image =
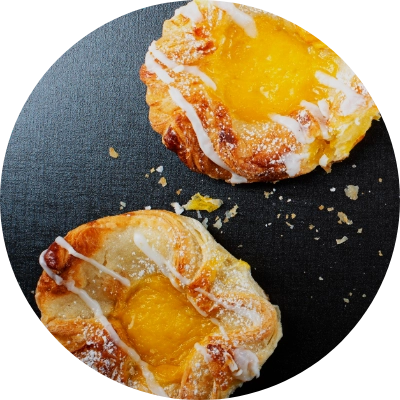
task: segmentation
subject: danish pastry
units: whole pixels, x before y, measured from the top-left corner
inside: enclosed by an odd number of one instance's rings
[[[271,304],[263,291],[252,278],[248,264],[235,258],[219,245],[198,221],[164,211],[151,210],[134,212],[90,222],[69,232],[65,238],[58,237],[40,257],[40,263],[44,270],[39,280],[36,292],[36,300],[42,314],[42,321],[53,335],[74,355],[88,365],[108,377],[133,388],[158,395],[182,399],[215,399],[226,398],[242,383],[258,376],[261,366],[273,352],[281,335],[279,309]]]
[[[163,144],[175,153],[192,170],[233,183],[281,180],[310,172],[319,165],[329,172],[332,164],[347,157],[351,149],[363,138],[373,119],[379,119],[379,112],[369,94],[359,79],[343,61],[321,41],[298,26],[272,14],[251,7],[217,1],[195,0],[177,10],[174,17],[164,23],[162,37],[151,44],[140,72],[141,79],[147,86],[147,102],[150,108],[149,117],[153,129],[162,135]]]

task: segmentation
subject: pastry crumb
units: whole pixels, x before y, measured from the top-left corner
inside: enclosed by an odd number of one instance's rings
[[[222,224],[222,220],[220,219],[218,219],[217,222],[216,222],[212,225],[219,230],[220,228],[221,230]]]
[[[380,249],[378,253],[380,255],[378,256],[383,256],[382,252],[381,251]]]
[[[294,213],[292,213],[291,216],[292,219],[295,219],[296,218],[296,214]]]
[[[202,216],[199,210],[195,210],[197,211],[197,218],[200,219],[202,218]]]
[[[180,195],[182,191],[182,189],[178,189],[176,192],[177,195]]]
[[[323,210],[325,208],[324,205],[320,205],[319,208],[319,210]]]
[[[363,228],[361,228],[357,230],[357,233],[361,234],[363,230]]]
[[[310,224],[309,227],[310,230],[314,229],[316,227],[314,225]]]
[[[337,190],[335,189],[337,188],[334,187],[330,188],[331,193],[332,192],[335,192]]]
[[[316,240],[316,241],[320,240],[320,237],[315,237],[314,240]]]
[[[348,218],[346,214],[342,212],[338,212],[337,217],[338,215],[339,219],[338,223],[340,224],[344,223],[348,225],[352,225],[353,223],[353,221],[349,219]]]
[[[382,179],[382,178],[379,178],[378,180],[381,184],[383,180]]]
[[[283,196],[279,196],[279,200],[283,200]]]
[[[285,223],[290,227],[288,228],[293,229],[294,227],[294,225],[293,225],[288,222]]]
[[[150,173],[154,173],[155,172],[155,168],[151,168]]]
[[[289,219],[289,215],[287,214],[286,213],[285,219]]]
[[[242,248],[243,247],[242,243],[241,245],[238,245],[238,248]]]
[[[363,294],[362,297],[365,298],[366,296],[366,294]]]
[[[356,165],[354,164],[353,163],[352,168],[356,168]]]
[[[288,198],[287,202],[291,202],[293,200],[289,199]]]
[[[175,213],[179,215],[183,213],[184,212],[184,208],[177,202],[173,202],[172,204],[171,202],[171,205],[174,209]]]
[[[347,298],[343,298],[343,299],[345,303],[349,303],[351,301]]]
[[[147,174],[149,173],[145,174],[145,178],[149,178],[149,174]]]
[[[321,281],[324,279],[320,276],[319,279]]]
[[[194,194],[191,199],[184,205],[182,206],[187,210],[200,210],[210,212],[212,212],[219,208],[220,208],[223,203],[224,202],[220,199],[214,199],[208,196],[203,196],[199,193]]]
[[[113,147],[110,147],[109,150],[109,154],[112,158],[116,158],[115,159],[119,157],[119,153],[117,153]]]
[[[281,215],[282,214],[277,214],[277,219],[279,219]]]
[[[156,168],[156,171],[160,173],[162,173],[164,169],[164,167],[162,166],[160,166]]]
[[[332,212],[334,209],[334,207],[329,207],[331,208],[327,208],[328,213],[329,212]]]
[[[126,202],[120,201],[120,205],[123,207],[126,207]]]
[[[344,191],[347,197],[352,200],[357,200],[358,198],[359,186],[351,185],[347,185]]]
[[[348,237],[347,236],[343,236],[343,238],[341,239],[336,239],[336,241],[338,245],[343,243],[347,241],[348,239]]]
[[[202,224],[207,230],[208,226],[208,218],[204,218],[203,222],[202,220]]]
[[[151,210],[151,206],[145,206],[144,209],[147,210]]]
[[[272,196],[273,192],[270,192],[264,191],[264,195],[266,199],[267,197],[267,200],[270,196],[271,194]]]
[[[236,216],[237,214],[238,205],[236,204],[233,208],[228,211],[226,211],[225,216],[225,218],[223,222],[226,223],[232,218]]]
[[[163,187],[165,187],[167,184],[167,182],[165,177],[161,177],[159,181],[157,182]]]

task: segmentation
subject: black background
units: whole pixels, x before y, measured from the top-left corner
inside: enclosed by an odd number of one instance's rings
[[[79,38],[79,31],[87,31],[87,23],[100,24],[104,22],[104,15],[119,15],[119,8],[109,8],[97,6],[92,9],[84,10],[69,3],[68,7],[50,13],[44,6],[26,7],[22,10],[15,10],[13,18],[8,21],[7,62],[8,71],[6,76],[7,98],[7,115],[9,120],[15,119],[15,103],[23,103],[23,89],[31,86],[32,80],[39,79],[39,64],[47,63],[47,56],[55,54],[55,47],[64,47],[64,39],[75,40]],[[366,312],[363,319],[330,353],[321,356],[322,361],[297,373],[285,386],[308,389],[312,392],[312,387],[344,387],[348,383],[355,389],[359,389],[384,377],[386,385],[394,375],[388,363],[396,346],[394,322],[366,321]],[[313,14],[303,7],[286,9],[281,6],[281,15],[297,15],[297,23],[313,23],[313,31],[321,31],[321,39],[336,39],[338,47],[345,47],[345,55],[353,55],[353,63],[361,63],[361,79],[397,79],[394,73],[395,63],[392,56],[391,22],[386,9],[369,10],[357,10],[345,13],[343,9],[331,7],[328,14],[324,12]],[[29,340],[15,341],[13,348],[16,350],[9,359],[62,359],[65,355],[55,352],[53,346],[47,346],[47,338],[39,336],[38,322],[32,319],[31,307],[25,303],[14,280],[15,275],[9,270],[7,275],[2,273],[6,289],[2,291],[4,308],[4,320],[16,331],[30,332]],[[398,311],[393,304],[396,275],[389,272],[388,279],[382,283],[376,302],[372,302],[368,311]],[[385,121],[378,126],[383,135],[390,135],[398,130],[398,123],[395,117],[395,99],[378,97],[377,104],[385,103]],[[322,172],[318,172],[311,178],[306,178],[300,185],[310,179],[311,185],[315,183],[316,176],[323,178]],[[354,149],[354,157],[360,157],[361,164],[364,148]],[[333,174],[340,174],[341,165],[333,169]],[[395,133],[392,143],[399,143]],[[293,360],[294,365],[298,362],[304,360]],[[174,160],[174,157],[168,154],[169,159]],[[355,158],[347,163],[349,167]],[[390,174],[397,174],[398,182],[398,170]],[[393,231],[393,235],[398,235],[398,231]],[[396,168],[393,162],[389,167]],[[16,219],[23,220],[23,215]],[[343,171],[343,177],[348,172]],[[391,256],[386,256],[389,262]],[[291,185],[287,184],[288,191]]]

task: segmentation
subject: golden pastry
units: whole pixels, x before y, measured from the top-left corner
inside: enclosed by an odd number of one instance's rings
[[[362,83],[346,64],[322,42],[298,26],[274,15],[251,7],[216,1],[196,0],[177,10],[174,17],[164,23],[162,38],[151,44],[140,72],[141,79],[147,86],[147,102],[150,107],[149,119],[154,130],[161,134],[164,145],[176,153],[191,170],[233,183],[273,181],[308,173],[319,165],[329,172],[332,163],[348,157],[350,150],[363,138],[373,119],[380,119],[378,110]]]
[[[226,398],[241,384],[258,376],[261,367],[274,350],[281,335],[279,310],[268,301],[268,297],[252,278],[248,264],[235,258],[219,245],[198,221],[164,211],[138,211],[90,222],[69,232],[65,238],[58,237],[52,245],[41,254],[40,263],[44,270],[36,289],[36,300],[42,314],[42,321],[53,335],[70,351],[83,362],[108,377],[133,388],[158,395],[183,399],[213,399]]]

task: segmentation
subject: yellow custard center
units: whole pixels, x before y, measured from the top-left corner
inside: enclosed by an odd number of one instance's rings
[[[239,119],[247,122],[267,120],[270,113],[287,114],[298,107],[302,99],[314,103],[326,96],[325,88],[320,85],[315,77],[315,71],[320,70],[330,74],[335,74],[337,66],[333,59],[333,52],[328,53],[324,44],[300,28],[293,32],[276,19],[267,14],[261,14],[254,17],[256,23],[258,34],[256,38],[249,37],[240,26],[232,22],[227,24],[225,29],[221,30],[220,34],[225,36],[222,43],[214,54],[204,60],[204,65],[199,67],[214,80],[217,86],[216,94],[229,109],[232,115]]]
[[[185,363],[196,342],[202,341],[216,326],[208,319],[199,314],[183,294],[173,287],[168,279],[162,275],[154,275],[144,279],[132,290],[120,312],[119,319],[133,348],[138,352],[142,360],[148,363],[158,382],[162,384],[177,383],[181,381]]]

